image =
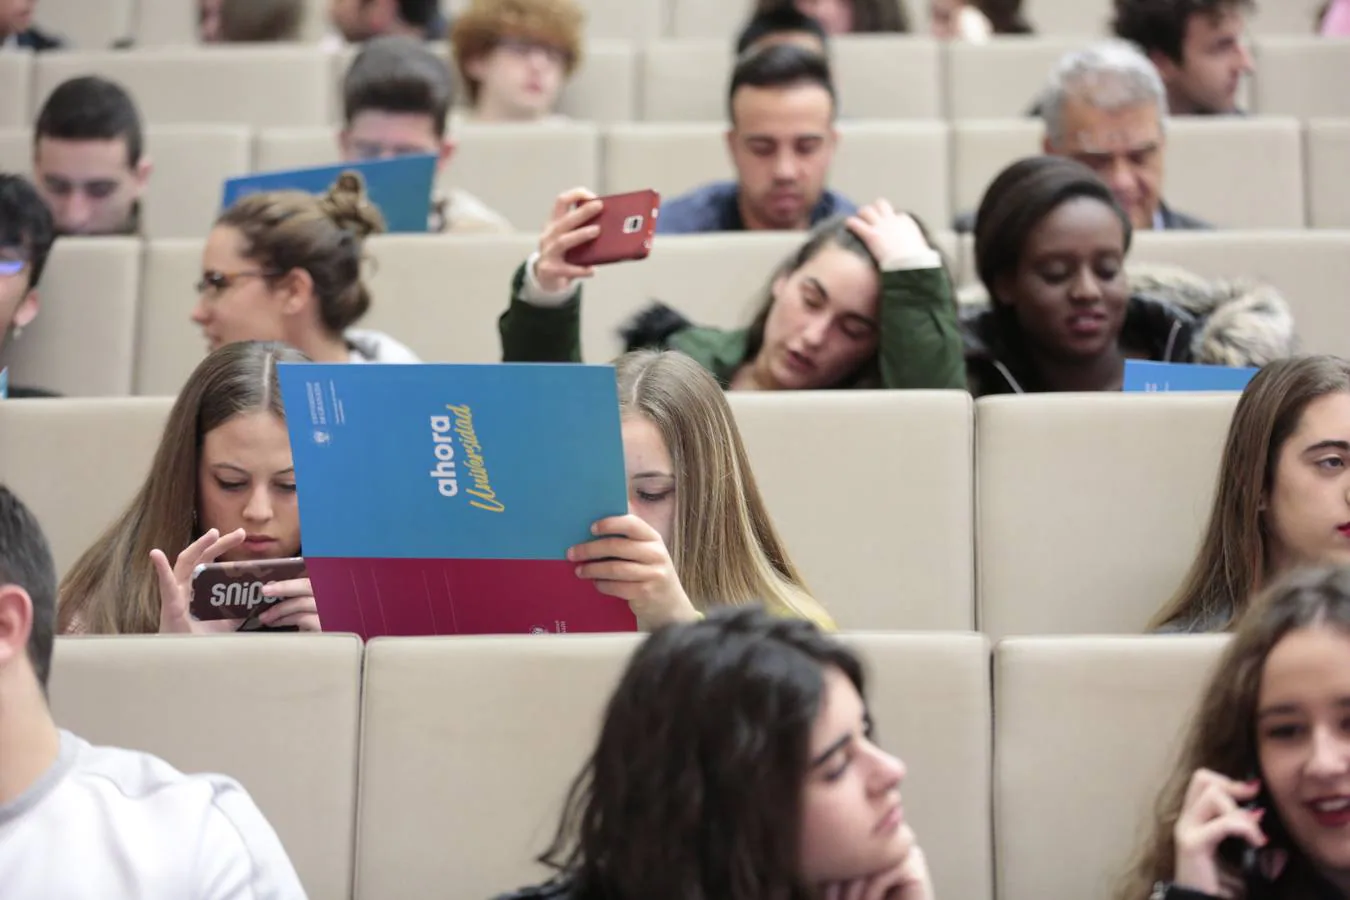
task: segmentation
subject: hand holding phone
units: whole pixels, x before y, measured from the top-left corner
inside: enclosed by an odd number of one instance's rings
[[[533,275],[540,288],[549,293],[561,293],[568,290],[576,279],[592,277],[595,265],[645,257],[649,252],[659,206],[659,196],[654,190],[600,198],[585,188],[576,188],[563,193],[556,199],[551,217],[541,235]]]
[[[312,614],[314,627],[306,630],[317,630],[317,616],[303,558],[289,558],[202,564],[195,567],[192,577],[192,613],[201,622],[230,621],[240,631],[298,630],[304,614]]]
[[[1260,793],[1260,781],[1240,782],[1207,769],[1199,769],[1192,775],[1174,830],[1176,854],[1173,882],[1180,887],[1216,895],[1222,892],[1222,863],[1227,862],[1245,876],[1255,871],[1258,851],[1268,843],[1260,825],[1266,810],[1255,805]]]
[[[191,577],[196,568],[203,563],[209,563],[242,544],[246,535],[242,528],[223,535],[213,528],[181,551],[171,566],[165,553],[158,548],[150,552],[151,563],[156,569],[160,598],[160,633],[192,634],[216,632],[233,629],[214,622],[196,622],[190,614]]]

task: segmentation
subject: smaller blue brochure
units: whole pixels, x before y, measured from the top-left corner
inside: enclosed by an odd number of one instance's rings
[[[1256,368],[1158,362],[1129,359],[1126,363],[1122,391],[1130,392],[1240,392],[1260,369]]]

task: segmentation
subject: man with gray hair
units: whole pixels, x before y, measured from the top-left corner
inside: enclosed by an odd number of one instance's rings
[[[1071,157],[1088,165],[1107,183],[1137,229],[1206,229],[1210,225],[1170,209],[1161,198],[1164,170],[1165,142],[1164,121],[1168,111],[1165,87],[1155,66],[1133,45],[1119,40],[1101,42],[1067,55],[1058,62],[1040,101],[1040,113],[1045,126],[1043,149],[1046,154]]]
[[[1163,124],[1168,111],[1166,90],[1156,68],[1133,44],[1120,40],[1107,40],[1067,54],[1057,64],[1033,111],[1044,121],[1043,153],[1073,158],[1089,166],[1107,183],[1136,230],[1191,230],[1212,228],[1208,223],[1171,209],[1162,199],[1166,135]],[[961,232],[973,231],[973,214],[959,216],[954,227]]]

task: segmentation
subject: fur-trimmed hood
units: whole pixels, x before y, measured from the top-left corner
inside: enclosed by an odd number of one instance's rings
[[[1298,351],[1292,315],[1283,297],[1275,288],[1250,278],[1208,280],[1173,265],[1131,265],[1127,274],[1131,296],[1120,340],[1132,353],[1160,361],[1258,367]],[[972,391],[976,396],[993,393],[1018,393],[1036,390],[1034,374],[1014,335],[1006,335],[982,285],[973,285],[960,291],[963,335]]]

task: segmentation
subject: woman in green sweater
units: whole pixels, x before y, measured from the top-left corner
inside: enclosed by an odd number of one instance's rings
[[[949,275],[918,222],[881,199],[851,216],[826,220],[811,230],[803,244],[773,274],[758,314],[747,328],[727,330],[695,326],[670,308],[657,304],[641,312],[624,331],[627,349],[653,348],[681,350],[710,371],[724,389],[749,390],[856,388],[965,389],[966,377],[961,340]],[[511,303],[499,322],[505,362],[580,362],[580,280],[594,274],[593,268],[570,265],[563,257],[568,250],[597,236],[599,227],[590,224],[603,206],[591,191],[576,189],[560,195],[536,251],[514,274]]]

